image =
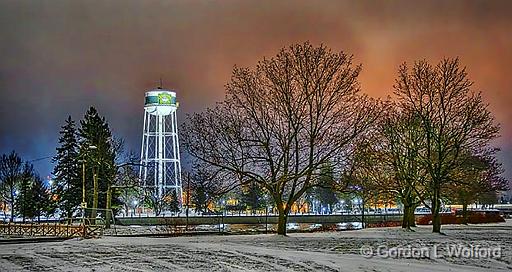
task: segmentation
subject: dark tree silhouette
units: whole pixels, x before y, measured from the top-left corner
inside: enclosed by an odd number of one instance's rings
[[[177,196],[176,190],[172,190],[170,195],[169,210],[170,212],[175,213],[179,212],[180,210],[180,208],[179,203],[180,205],[180,201],[178,198],[178,194]]]
[[[33,213],[33,217],[37,218],[39,223],[41,216],[48,216],[46,217],[52,216],[55,212],[57,207],[57,203],[53,198],[52,190],[45,185],[45,182],[39,175],[35,174],[32,179],[33,182],[30,194],[32,198],[33,207],[34,211]]]
[[[35,211],[36,207],[35,202],[36,196],[32,195],[32,190],[34,182],[35,174],[33,166],[28,163],[24,163],[23,169],[21,175],[19,175],[18,187],[14,205],[14,210],[16,214],[22,217],[24,223],[26,219],[35,217]]]
[[[234,185],[226,182],[229,178],[224,175],[219,171],[215,170],[207,165],[198,162],[194,166],[190,178],[191,202],[195,207],[195,212],[208,212],[208,206],[220,197],[233,189]]]
[[[250,208],[251,212],[255,214],[257,210],[262,208],[266,206],[264,194],[264,192],[259,184],[253,181],[254,182],[249,182],[243,189],[241,193],[241,205]]]
[[[82,170],[79,161],[77,134],[74,121],[73,121],[70,115],[66,120],[60,132],[59,145],[57,148],[57,155],[53,158],[53,162],[56,163],[53,173],[55,176],[55,180],[57,183],[58,204],[65,217],[71,218],[76,210],[78,209],[82,199]]]
[[[447,186],[447,197],[453,201],[462,205],[463,223],[468,224],[468,205],[493,195],[495,200],[497,191],[503,191],[508,189],[508,181],[502,175],[504,171],[501,164],[496,160],[495,155],[498,151],[498,149],[483,150],[480,154],[473,154],[466,152],[461,155],[462,162],[457,170],[452,172],[450,177],[451,181]]]
[[[18,184],[23,172],[23,163],[21,158],[13,151],[8,155],[4,153],[0,159],[0,192],[1,200],[8,205],[11,213],[10,221],[12,222],[14,218],[14,204],[16,196],[16,188]]]
[[[115,179],[117,172],[116,158],[118,154],[117,150],[119,146],[119,142],[117,142],[113,139],[111,131],[105,118],[100,116],[95,108],[91,107],[86,113],[84,117],[80,122],[80,126],[78,130],[79,140],[79,156],[87,161],[86,178],[86,183],[87,207],[90,208],[90,217],[94,220],[97,214],[97,208],[107,208],[107,192],[112,183]],[[112,198],[116,204],[119,202],[116,194]],[[94,149],[90,149],[89,146],[94,146]]]
[[[329,163],[321,167],[320,172],[318,177],[318,186],[312,189],[312,196],[319,201],[321,206],[323,207],[327,206],[330,207],[329,213],[331,213],[334,206],[338,201],[335,189],[336,187],[336,183],[332,167]]]

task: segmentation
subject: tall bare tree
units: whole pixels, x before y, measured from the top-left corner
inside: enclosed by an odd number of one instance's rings
[[[433,215],[433,232],[441,232],[440,210],[441,206],[442,189],[450,180],[449,176],[461,163],[460,156],[462,150],[477,150],[487,146],[490,141],[498,136],[499,128],[487,106],[483,101],[480,93],[470,90],[473,83],[469,79],[465,68],[461,67],[458,59],[444,59],[434,67],[425,61],[417,61],[410,70],[406,64],[400,66],[394,90],[402,110],[413,112],[421,121],[421,131],[425,136],[423,149],[420,153],[422,166],[428,174],[423,185],[427,190]]]
[[[144,190],[140,180],[136,169],[140,166],[138,163],[134,163],[133,159],[130,155],[127,160],[131,163],[126,163],[119,166],[118,169],[114,185],[110,189],[114,190],[118,189],[120,192],[119,199],[122,204],[124,211],[126,217],[129,213],[129,211],[140,199],[140,195],[142,195]]]
[[[391,104],[387,113],[380,124],[381,141],[377,141],[380,145],[376,153],[382,154],[381,160],[374,165],[385,164],[386,171],[390,172],[390,182],[384,185],[390,192],[397,196],[403,205],[404,210],[403,213],[402,228],[409,230],[412,226],[415,226],[415,217],[414,213],[416,208],[421,202],[424,196],[424,191],[421,183],[426,177],[426,173],[421,164],[420,153],[423,149],[423,145],[425,136],[421,128],[421,119],[414,112],[405,110],[400,112],[395,105]]]
[[[260,184],[272,197],[279,213],[278,234],[285,235],[287,218],[292,206],[308,189],[317,185],[320,166],[330,162],[333,166],[334,173],[339,175],[344,167],[345,152],[350,149],[354,139],[362,135],[376,118],[378,108],[374,106],[374,102],[359,93],[359,85],[357,79],[362,66],[352,64],[352,57],[343,52],[336,53],[323,46],[315,47],[307,42],[282,49],[274,58],[260,60],[254,70],[246,68],[235,68],[230,82],[226,86],[227,94],[225,100],[214,107],[190,116],[183,128],[185,147],[191,155],[223,171],[230,173],[243,183],[254,181]]]
[[[342,192],[348,193],[359,198],[362,215],[363,227],[365,222],[364,215],[365,208],[369,202],[379,197],[386,197],[392,190],[393,173],[386,160],[385,153],[382,149],[381,143],[383,142],[378,130],[378,126],[373,126],[366,134],[364,138],[358,140],[354,146],[353,150],[349,155],[349,162],[341,178],[337,184],[337,189]]]
[[[9,154],[3,154],[0,159],[0,192],[1,200],[9,206],[11,214],[10,221],[12,222],[14,218],[14,205],[16,198],[16,192],[19,182],[23,175],[24,165],[21,158],[13,151]]]

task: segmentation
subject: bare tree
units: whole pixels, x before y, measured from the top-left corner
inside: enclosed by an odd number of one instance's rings
[[[155,215],[155,216],[159,216],[165,209],[166,211],[171,195],[171,191],[166,191],[159,195],[155,187],[145,187],[144,190],[144,198],[146,203],[143,204],[147,204],[153,211]]]
[[[239,184],[236,178],[230,173],[222,170],[217,167],[212,167],[207,164],[199,162],[196,162],[190,174],[188,172],[186,177],[190,177],[189,184],[191,196],[191,201],[195,208],[196,212],[208,212],[208,208],[209,204],[214,202],[215,200],[236,188]]]
[[[373,200],[378,196],[387,196],[392,190],[393,186],[389,186],[392,182],[392,171],[385,160],[386,159],[380,145],[382,140],[376,125],[372,129],[367,132],[364,138],[358,140],[354,146],[354,150],[349,154],[349,162],[343,173],[342,177],[338,183],[337,189],[342,192],[359,197],[362,215],[363,227],[365,222],[364,215],[365,207],[369,201]]]
[[[496,160],[495,155],[499,149],[488,149],[479,154],[473,154],[466,152],[460,157],[463,161],[458,169],[452,173],[450,177],[452,181],[448,185],[447,191],[450,199],[462,204],[463,223],[468,224],[468,205],[476,202],[483,197],[486,197],[490,194],[494,194],[498,191],[508,190],[508,181],[501,176],[504,171],[501,164]]]
[[[389,181],[385,186],[387,190],[397,196],[403,205],[403,210],[402,228],[410,230],[410,227],[415,226],[415,217],[414,213],[417,206],[421,203],[424,196],[424,190],[421,183],[426,177],[426,173],[421,165],[420,154],[423,148],[422,144],[424,141],[425,136],[421,129],[421,119],[413,111],[399,111],[395,105],[392,104],[380,125],[381,141],[375,141],[381,144],[375,153],[382,155],[381,160],[373,165],[386,164],[384,166],[390,175]]]
[[[125,215],[126,217],[129,213],[130,208],[134,206],[133,203],[139,200],[140,196],[142,193],[142,185],[135,167],[138,167],[139,163],[133,163],[133,159],[129,159],[129,163],[125,163],[119,166],[114,185],[112,186],[113,190],[118,189],[120,193],[119,195],[119,199],[123,206]],[[128,158],[132,158],[131,156]]]
[[[214,107],[188,117],[183,129],[185,147],[191,155],[222,171],[230,173],[243,183],[254,181],[261,185],[272,197],[279,213],[278,234],[286,235],[287,217],[293,204],[310,188],[316,186],[319,179],[316,178],[321,166],[329,162],[333,165],[333,171],[339,175],[344,165],[345,151],[349,149],[354,139],[363,134],[374,121],[378,111],[373,102],[366,97],[359,94],[359,85],[357,80],[361,67],[352,65],[352,57],[342,52],[336,53],[323,46],[315,47],[308,42],[283,49],[274,57],[260,61],[254,70],[246,68],[235,68],[230,82],[226,85],[227,93],[225,100]]]
[[[0,192],[1,200],[8,205],[10,209],[11,215],[10,221],[12,222],[14,218],[14,203],[16,199],[16,191],[19,181],[23,174],[23,168],[24,170],[22,159],[13,151],[8,155],[4,153],[0,159]]]
[[[398,98],[400,107],[403,111],[412,111],[421,121],[421,131],[424,135],[423,149],[420,153],[421,164],[427,173],[428,178],[424,180],[423,186],[427,189],[433,215],[433,232],[441,232],[441,221],[440,214],[442,189],[450,180],[449,176],[461,164],[460,155],[462,150],[477,150],[483,148],[493,139],[497,137],[499,129],[486,105],[482,100],[481,94],[471,91],[472,82],[468,78],[465,68],[461,68],[458,59],[444,59],[437,66],[433,66],[425,61],[417,61],[410,70],[405,63],[399,68],[398,77],[394,86],[394,92]]]

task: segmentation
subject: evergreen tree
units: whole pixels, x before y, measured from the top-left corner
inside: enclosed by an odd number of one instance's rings
[[[101,117],[94,107],[90,107],[86,113],[83,120],[80,121],[80,127],[77,132],[80,138],[79,145],[79,156],[86,159],[87,163],[86,172],[86,191],[87,207],[91,210],[90,217],[96,218],[96,208],[106,209],[107,190],[111,184],[115,179],[117,171],[117,167],[115,163],[116,157],[116,145],[113,139],[109,126],[104,117]],[[119,205],[118,192],[113,192],[112,199],[113,206]],[[95,177],[97,181],[97,190],[94,190],[94,181]],[[93,149],[89,148],[92,146],[96,147]]]
[[[326,164],[321,168],[320,173],[318,185],[314,190],[315,198],[319,200],[322,207],[330,207],[329,212],[332,212],[332,207],[339,201],[333,188],[335,183],[333,174],[332,165]]]
[[[176,190],[172,190],[170,196],[169,209],[172,213],[176,213],[179,212],[179,200],[177,195]]]
[[[253,181],[248,184],[248,185],[245,191],[242,196],[242,201],[243,205],[250,208],[253,214],[259,209],[265,206],[264,195],[263,191],[259,185],[255,182]]]
[[[40,217],[44,215],[46,216],[50,216],[54,214],[56,206],[52,198],[51,190],[45,186],[44,181],[42,178],[36,175],[33,179],[31,190],[32,202],[34,210],[33,217],[37,217],[38,221],[40,221]]]
[[[196,213],[199,212],[205,212],[207,211],[208,201],[207,189],[205,183],[201,180],[200,180],[193,183],[192,187],[191,204],[195,206],[195,209]]]
[[[191,197],[191,202],[195,207],[196,212],[208,212],[208,208],[209,204],[213,203],[220,196],[226,193],[227,191],[223,184],[222,178],[218,172],[211,171],[211,169],[202,166],[198,164],[196,164],[193,169],[193,175],[190,181]]]
[[[23,171],[19,178],[18,188],[15,199],[14,208],[16,214],[22,217],[23,223],[28,218],[33,218],[36,211],[34,200],[34,196],[32,194],[32,189],[34,181],[35,175],[34,170],[32,165],[26,162],[23,167]]]
[[[71,218],[74,212],[78,209],[82,199],[82,194],[81,165],[79,161],[78,146],[75,124],[70,115],[66,120],[65,124],[60,132],[59,145],[57,148],[57,154],[52,161],[56,163],[53,174],[57,183],[58,206],[66,218]]]

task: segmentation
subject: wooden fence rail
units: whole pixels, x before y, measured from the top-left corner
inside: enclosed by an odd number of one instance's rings
[[[0,224],[0,235],[5,236],[32,237],[36,236],[55,237],[86,237],[84,238],[97,237],[103,235],[103,226],[97,225],[74,224],[48,223],[6,223],[4,224]]]

